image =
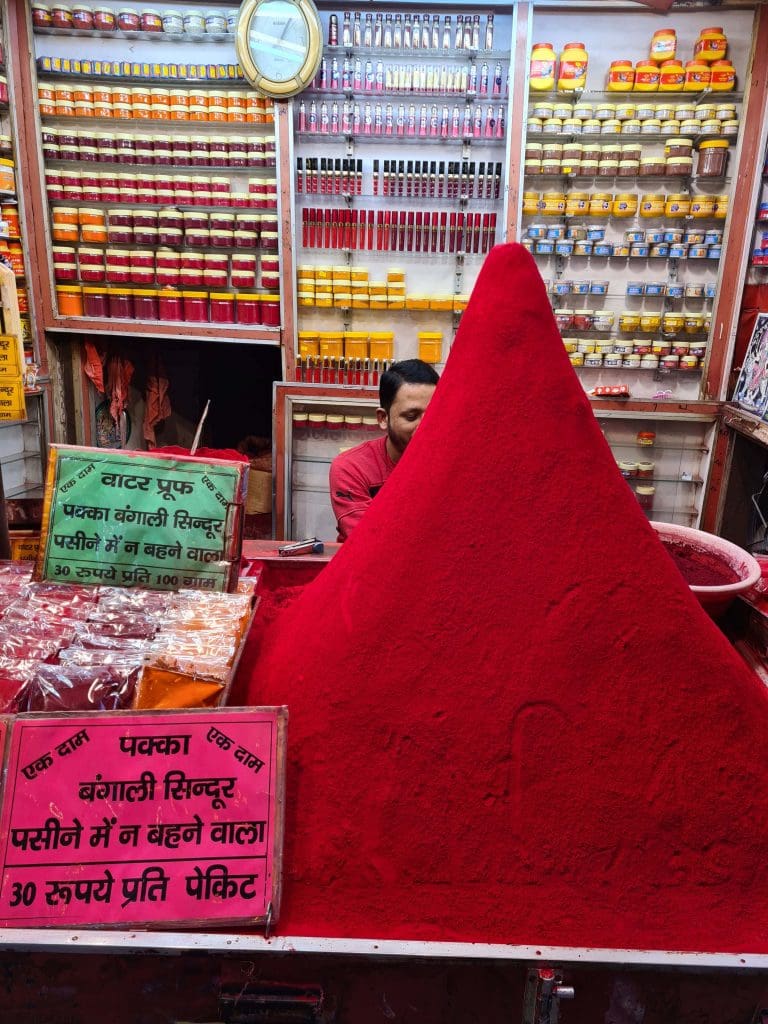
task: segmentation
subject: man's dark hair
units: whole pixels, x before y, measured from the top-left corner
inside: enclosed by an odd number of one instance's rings
[[[388,413],[403,383],[436,385],[440,377],[431,365],[419,359],[409,359],[393,363],[381,376],[379,389],[380,399],[380,406]]]

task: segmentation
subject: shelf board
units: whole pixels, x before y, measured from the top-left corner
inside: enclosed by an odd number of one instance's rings
[[[180,173],[188,175],[216,175],[221,172],[267,178],[276,176],[276,165],[269,167],[260,166],[238,167],[231,165],[210,165],[206,166],[143,164],[99,161],[67,160],[58,159],[45,161],[45,168],[65,170],[70,169],[91,170],[96,172],[113,170],[117,173],[126,173],[130,171],[136,173],[173,174]]]
[[[459,148],[464,146],[479,147],[492,147],[497,148],[505,145],[506,138],[467,137],[455,138],[447,138],[435,136],[367,134],[357,133],[340,133],[336,134],[324,133],[297,132],[297,142],[301,143],[307,141],[324,141],[330,143],[344,144],[348,142],[369,144],[374,143],[388,145],[395,145],[411,144],[420,146],[425,145],[431,146],[435,145],[450,146]]]
[[[234,343],[280,347],[281,328],[273,328],[256,325],[229,325],[174,323],[128,319],[101,319],[81,317],[58,317],[45,324],[45,329],[57,333],[117,334],[122,333],[140,338],[174,340],[191,340],[226,343]]]
[[[271,131],[267,122],[244,122],[233,123],[213,121],[167,120],[146,121],[134,118],[96,117],[79,117],[75,115],[41,115],[41,123],[45,126],[56,127],[69,126],[78,128],[111,127],[117,132],[133,128],[140,133],[149,131],[167,134],[179,133],[188,136],[193,132],[202,136],[213,128],[215,134],[259,136],[265,138],[274,139],[274,127]],[[107,79],[108,83],[117,79]]]
[[[78,42],[85,41],[89,38],[124,39],[169,43],[207,43],[211,42],[220,43],[228,42],[235,48],[235,33],[175,33],[138,31],[127,31],[116,29],[109,31],[103,31],[92,29],[63,29],[52,27],[35,27],[34,36],[58,36],[77,40]]]
[[[653,452],[658,451],[681,453],[687,453],[708,454],[709,448],[702,446],[672,445],[662,444],[642,445],[637,442],[625,442],[613,441],[606,437],[607,442],[611,448],[630,449],[634,450],[638,449],[650,456]],[[599,411],[595,414],[599,417]]]
[[[754,414],[742,409],[735,403],[727,403],[723,408],[723,423],[738,433],[758,443],[762,446],[768,448],[768,424]]]
[[[509,61],[510,57],[509,51],[503,50],[472,50],[452,48],[448,49],[438,48],[412,48],[407,50],[402,47],[372,47],[348,45],[331,45],[325,44],[323,50],[324,55],[342,57],[346,56],[373,57],[395,56],[413,59],[420,57],[427,59],[444,60],[450,59],[474,61],[479,60],[487,60]]]
[[[578,101],[588,101],[592,99],[608,99],[615,103],[644,102],[653,102],[660,100],[692,102],[696,105],[716,99],[722,102],[731,101],[738,103],[743,101],[744,93],[734,91],[709,89],[700,91],[661,91],[645,92],[636,90],[620,91],[594,90],[585,89],[580,91],[560,92],[556,90],[536,91],[529,96],[529,106],[533,103],[531,96],[535,95],[538,100],[567,102],[571,100]]]

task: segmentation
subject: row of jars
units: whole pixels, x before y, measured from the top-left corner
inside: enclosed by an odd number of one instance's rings
[[[168,10],[161,12],[155,9],[114,8],[84,4],[48,4],[33,2],[32,7],[32,23],[35,29],[55,28],[63,31],[130,32],[178,35],[184,34],[199,35],[204,34],[211,35],[234,34],[237,23],[238,10]]]
[[[36,67],[39,74],[56,74],[105,78],[149,78],[164,82],[180,81],[221,82],[238,81],[243,79],[243,72],[239,65],[231,64],[186,64],[98,60],[56,57],[44,55],[36,58]]]
[[[697,335],[708,332],[711,325],[711,313],[649,312],[626,311],[618,314],[612,310],[573,309],[563,307],[552,310],[558,328],[561,332],[570,331],[609,333],[616,327],[623,334],[639,332],[648,334],[661,332],[664,337],[673,338],[679,335]]]
[[[688,341],[682,338],[673,339],[657,337],[652,339],[646,338],[587,338],[564,336],[563,342],[568,355],[578,353],[585,356],[595,354],[603,356],[618,355],[625,360],[631,360],[630,364],[637,362],[630,357],[638,356],[642,358],[651,355],[658,357],[673,355],[681,358],[686,356],[696,360],[706,358],[707,346],[704,340]]]
[[[110,288],[96,286],[56,285],[57,310],[61,316],[121,319],[166,322],[259,325],[276,328],[280,326],[280,297],[250,293],[214,292],[170,288],[156,289],[135,289],[123,286]]]
[[[712,282],[707,283],[671,281],[653,281],[649,282],[634,280],[626,282],[625,295],[629,298],[647,297],[677,299],[711,299],[715,297],[716,285]],[[569,295],[578,296],[606,296],[610,294],[610,285],[607,279],[574,280],[561,277],[553,279],[544,279],[545,286],[550,294],[561,298]]]
[[[59,82],[55,84],[42,82],[38,86],[38,104],[41,117],[64,116],[171,121],[270,124],[275,121],[272,103],[255,93],[242,90],[208,90],[190,87],[173,89],[143,85],[130,87]]]
[[[54,243],[69,243],[108,244],[208,248],[261,249],[271,253],[278,250],[277,216],[251,213],[238,215],[210,215],[196,211],[170,211],[162,226],[152,226],[142,212],[142,223],[137,227],[132,210],[111,210],[107,212],[98,209],[63,207],[53,211],[52,236]]]
[[[529,238],[524,238],[521,244],[531,253],[542,256],[580,257],[617,258],[657,258],[687,260],[707,259],[720,260],[722,253],[722,245],[716,245],[677,243],[635,243],[581,240],[577,241],[567,240],[555,242],[548,240],[535,241]]]
[[[527,134],[604,135],[702,135],[732,137],[738,136],[739,122],[735,105],[702,105],[696,116],[682,117],[673,105],[661,106],[661,113],[670,115],[660,118],[656,109],[651,106],[633,108],[639,116],[602,118],[567,116],[529,117],[527,121]],[[632,105],[616,105],[616,112],[627,113],[632,111]],[[690,114],[690,107],[682,106],[682,113]],[[715,114],[728,115],[719,117]]]
[[[622,355],[618,353],[591,353],[569,352],[569,358],[572,366],[579,368],[620,368],[626,370],[666,370],[697,371],[701,366],[703,361],[697,357],[690,355],[681,356],[669,354],[663,355],[649,354],[641,355],[637,353]]]
[[[85,202],[134,203],[143,202],[150,205],[176,204],[190,206],[207,206],[229,208],[272,210],[277,208],[277,179],[249,178],[247,192],[231,191],[231,182],[227,177],[199,175],[152,175],[146,174],[47,169],[45,173],[47,194],[50,202]]]
[[[651,193],[639,195],[635,193],[571,192],[554,191],[541,193],[526,190],[523,194],[523,213],[527,215],[612,217],[627,218],[638,215],[644,218],[666,217],[675,219],[712,217],[724,220],[728,213],[729,195],[678,193]]]
[[[46,162],[56,160],[130,164],[136,165],[208,167],[225,166],[237,168],[274,167],[276,163],[275,142],[274,137],[260,136],[214,136],[158,135],[88,131],[44,126],[41,132],[42,149]]]
[[[651,119],[662,121],[671,119],[686,120],[696,119],[703,122],[712,119],[729,122],[737,117],[737,105],[730,101],[719,101],[711,99],[697,103],[691,101],[675,102],[667,101],[660,103],[638,98],[627,99],[615,103],[605,99],[595,103],[582,100],[572,101],[559,99],[554,101],[533,98],[529,108],[529,116],[544,120],[555,118],[560,120],[575,119],[581,121],[639,120],[643,121]]]
[[[629,244],[647,243],[696,244],[716,245],[722,244],[723,234],[722,229],[692,227],[684,228],[677,226],[627,230],[623,234],[623,241]],[[526,230],[525,237],[536,240],[546,239],[553,241],[567,240],[574,241],[586,240],[596,242],[605,241],[607,230],[605,224],[599,223],[595,224],[531,223]]]
[[[587,176],[608,177],[690,176],[694,173],[693,140],[686,138],[669,137],[665,145],[664,153],[643,156],[640,143],[620,144],[613,143],[601,145],[596,142],[539,143],[530,141],[526,143],[524,167],[527,175]],[[702,177],[723,177],[726,171],[730,142],[726,139],[703,139],[699,144],[695,175]]]
[[[264,290],[279,291],[279,263],[275,255],[258,255],[248,252],[237,252],[230,255],[219,252],[179,251],[163,248],[152,250],[110,248],[104,249],[86,247],[53,246],[54,278],[60,284],[79,282],[87,284],[126,284],[150,286],[194,287],[202,285],[211,289],[246,289],[256,287],[258,282]]]
[[[628,59],[611,61],[606,80],[606,88],[612,92],[701,92],[709,89],[719,92],[730,92],[736,88],[736,71],[730,60],[723,59],[707,64],[699,58],[684,62],[674,59],[666,60],[660,66],[649,60],[638,61],[636,66]]]

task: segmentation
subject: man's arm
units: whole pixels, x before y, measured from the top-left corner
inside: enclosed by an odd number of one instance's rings
[[[348,460],[337,458],[331,465],[329,475],[329,483],[332,508],[337,521],[339,540],[344,542],[360,521],[370,505],[372,500],[367,482],[363,478],[359,470],[348,465]]]

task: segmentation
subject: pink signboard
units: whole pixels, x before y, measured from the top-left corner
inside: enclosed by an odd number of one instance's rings
[[[257,923],[276,918],[279,904],[286,708],[107,713],[18,716],[10,729],[0,831],[2,882],[0,889],[0,927],[71,926],[129,926],[141,924]]]

